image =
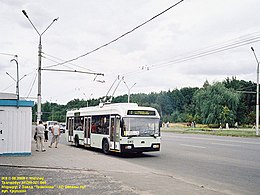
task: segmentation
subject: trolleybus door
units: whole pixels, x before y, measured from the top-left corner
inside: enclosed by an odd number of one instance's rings
[[[119,150],[120,150],[120,146],[119,142],[120,138],[120,117],[118,116],[111,116],[110,127],[110,149]]]
[[[110,149],[115,149],[115,116],[111,116],[110,121]]]
[[[68,131],[68,140],[69,142],[73,142],[73,134],[74,122],[74,118],[73,117],[69,117],[68,120],[68,127],[67,125]]]
[[[91,117],[85,117],[84,120],[84,144],[85,144],[89,145],[90,143],[90,133],[91,121]]]
[[[120,150],[120,117],[118,116],[117,115],[115,119],[117,120],[115,122],[116,132],[115,147],[115,149]]]

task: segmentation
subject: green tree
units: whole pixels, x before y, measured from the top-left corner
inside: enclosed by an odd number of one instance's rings
[[[160,107],[161,112],[161,116],[166,116],[164,115],[170,116],[174,109],[175,108],[173,108],[175,104],[174,104],[171,92],[169,91],[167,92],[160,92],[156,100],[156,102]]]
[[[230,89],[233,89],[240,93],[241,98],[240,99],[239,106],[236,113],[235,112],[236,118],[236,120],[243,124],[253,124],[255,119],[252,118],[250,113],[255,112],[256,98],[256,94],[255,92],[256,88],[256,84],[251,82],[252,81],[237,80],[236,77],[234,77],[230,78],[232,79],[228,78],[223,82],[224,86]]]
[[[67,109],[73,109],[77,108],[78,109],[82,107],[87,107],[87,101],[86,101],[82,99],[83,100],[77,99],[73,99],[75,100],[71,100],[71,101],[67,103]]]
[[[240,95],[232,89],[227,89],[222,83],[218,82],[217,82],[212,85],[210,85],[204,88],[202,88],[197,91],[194,96],[195,108],[196,115],[202,120],[202,123],[209,124],[217,124],[221,122],[226,122],[233,123],[236,119],[234,115],[238,107]],[[224,120],[230,120],[228,121],[222,121]]]

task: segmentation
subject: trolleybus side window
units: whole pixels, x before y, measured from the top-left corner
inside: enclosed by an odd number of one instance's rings
[[[72,117],[68,117],[67,120],[67,125],[66,125],[69,131],[69,135],[72,136],[73,134],[73,118]]]
[[[74,130],[83,131],[83,125],[84,121],[83,117],[75,117],[74,120]]]
[[[91,131],[92,133],[103,134],[108,135],[109,133],[109,115],[100,115],[98,116],[92,116],[92,127]]]

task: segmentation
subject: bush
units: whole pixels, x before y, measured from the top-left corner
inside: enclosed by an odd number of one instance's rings
[[[221,126],[218,124],[209,124],[208,127],[211,128],[219,128]]]

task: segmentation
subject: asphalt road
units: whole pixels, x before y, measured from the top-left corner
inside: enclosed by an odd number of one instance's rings
[[[99,150],[94,149],[78,148],[67,143],[62,135],[58,148],[48,148],[46,143],[47,152],[36,152],[34,140],[32,143],[32,155],[16,157],[14,156],[0,157],[0,176],[33,176],[44,177],[47,185],[56,187],[52,190],[47,190],[36,189],[28,190],[28,194],[125,194],[144,194],[142,195],[155,194],[165,195],[172,194],[196,194],[201,195],[236,194],[259,194],[260,190],[260,139],[223,137],[199,135],[186,135],[170,133],[162,133],[162,149],[160,152],[146,153],[139,155],[123,155],[117,154],[105,155]],[[63,185],[75,185],[75,187],[85,187],[77,189],[63,189]],[[3,182],[1,185],[3,190]]]
[[[160,153],[146,153],[138,157],[126,156],[124,160],[129,162],[151,168],[178,179],[209,189],[218,193],[229,194],[260,194],[260,138],[241,138],[216,136],[194,135],[188,135],[169,133],[162,133],[162,149]]]

